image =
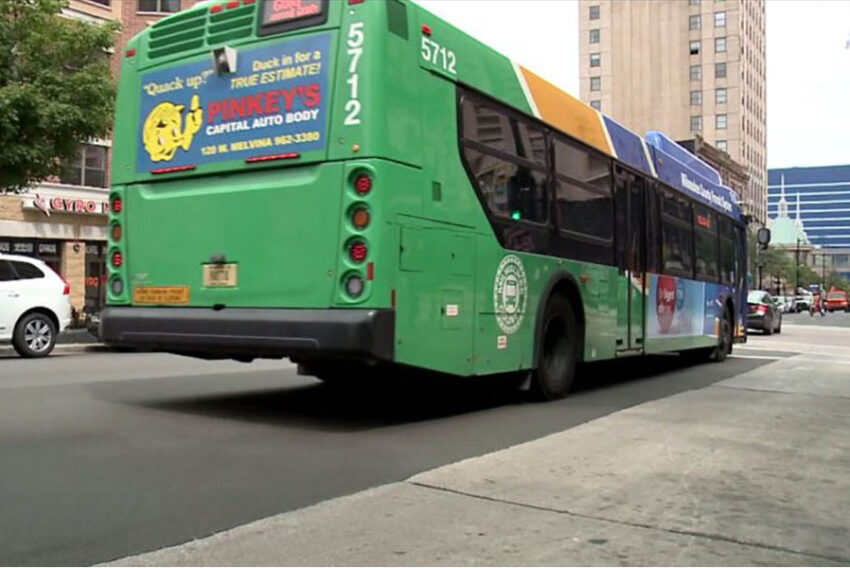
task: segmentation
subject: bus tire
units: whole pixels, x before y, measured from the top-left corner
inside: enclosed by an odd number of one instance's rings
[[[531,388],[534,396],[545,401],[565,397],[573,381],[579,356],[580,342],[580,335],[574,310],[568,299],[562,295],[556,293],[547,302],[537,343],[537,365],[533,374]]]
[[[714,351],[714,356],[711,358],[716,362],[724,362],[732,350],[733,338],[733,328],[731,310],[727,308],[724,311],[723,319],[721,321],[719,333],[718,344]]]

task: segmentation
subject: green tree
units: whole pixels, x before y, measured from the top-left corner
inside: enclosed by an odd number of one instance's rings
[[[34,182],[61,173],[62,162],[73,159],[80,141],[106,136],[110,130],[115,98],[115,87],[110,70],[109,59],[118,25],[112,22],[102,25],[91,24],[60,16],[66,2],[62,0],[0,0],[0,193],[22,191]]]

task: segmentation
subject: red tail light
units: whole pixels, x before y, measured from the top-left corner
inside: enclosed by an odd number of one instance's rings
[[[113,253],[111,258],[112,266],[117,269],[121,267],[123,263],[123,257],[121,251],[117,251]]]
[[[762,305],[760,305],[756,307],[756,313],[762,315],[766,314],[767,310],[767,307]]]
[[[355,190],[359,195],[366,195],[371,191],[372,187],[372,181],[371,177],[367,174],[364,173],[357,175],[354,182]]]
[[[359,263],[363,262],[366,258],[368,254],[368,249],[364,242],[356,242],[351,245],[349,251],[350,257],[355,263]]]

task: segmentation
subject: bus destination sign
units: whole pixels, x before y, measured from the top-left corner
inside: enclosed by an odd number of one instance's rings
[[[139,174],[163,169],[281,154],[299,153],[326,148],[330,38],[327,33],[311,37],[294,39],[268,46],[238,52],[235,72],[218,76],[210,58],[164,70],[153,71],[142,76],[136,169]]]
[[[262,23],[263,26],[296,20],[307,17],[320,16],[322,13],[324,4],[323,0],[267,0],[263,2]]]

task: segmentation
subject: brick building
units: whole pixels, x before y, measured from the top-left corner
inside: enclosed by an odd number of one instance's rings
[[[108,189],[110,181],[111,139],[87,140],[81,147],[78,155],[60,178],[39,183],[25,194],[0,196],[0,252],[33,256],[45,260],[70,283],[72,305],[77,315],[97,311],[103,305],[107,238]],[[113,75],[118,78],[123,47],[137,33],[166,15],[194,4],[196,0],[71,0],[63,12],[63,16],[97,24],[116,19],[123,26],[116,40],[112,61]]]

